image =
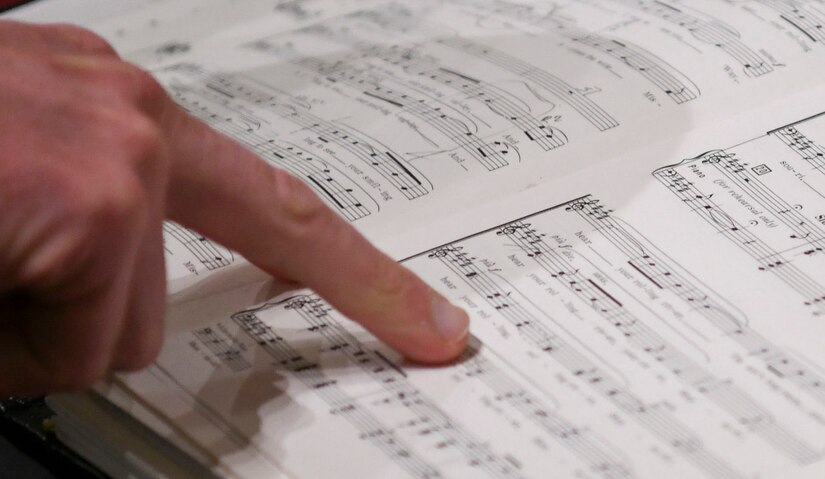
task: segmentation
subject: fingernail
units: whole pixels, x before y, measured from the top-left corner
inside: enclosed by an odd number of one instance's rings
[[[451,343],[462,340],[469,332],[469,319],[465,311],[456,307],[444,298],[438,295],[433,295],[431,304],[434,326],[439,335],[446,341]]]

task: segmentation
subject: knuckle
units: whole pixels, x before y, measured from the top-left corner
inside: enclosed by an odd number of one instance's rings
[[[327,208],[321,199],[304,183],[284,170],[272,169],[274,187],[281,219],[294,235],[302,237],[315,234],[318,227],[323,227],[327,218]]]
[[[110,122],[109,130],[115,136],[114,140],[120,149],[132,160],[142,161],[158,157],[163,148],[163,135],[158,125],[146,116],[138,113],[128,112],[124,113],[117,113],[117,119]]]
[[[87,235],[91,240],[103,229],[110,232],[114,228],[121,229],[131,223],[137,223],[142,220],[146,213],[143,207],[146,200],[143,188],[138,179],[130,172],[126,172],[124,168],[111,167],[104,168],[92,179],[87,180],[83,185],[76,189],[68,207],[69,211],[69,216],[77,219],[77,224],[87,224]]]
[[[145,201],[145,194],[142,187],[137,180],[129,175],[121,175],[121,177],[114,180],[108,188],[103,188],[92,206],[93,217],[99,219],[102,224],[133,222],[143,216],[143,205]]]
[[[44,224],[25,236],[31,240],[21,263],[17,266],[15,275],[20,283],[48,290],[60,284],[67,295],[78,292],[107,286],[99,281],[87,281],[82,284],[65,284],[66,278],[83,271],[85,276],[99,277],[103,281],[104,275],[95,275],[88,272],[90,267],[103,268],[109,263],[92,259],[103,250],[110,248],[108,242],[125,240],[131,235],[142,230],[148,219],[148,212],[142,205],[144,193],[129,180],[115,179],[109,181],[97,181],[93,183],[87,180],[66,181],[49,194],[51,206],[40,222]]]
[[[156,101],[165,98],[166,94],[164,89],[158,81],[147,71],[137,67],[131,66],[132,70],[132,73],[136,87],[142,98],[143,98],[149,101]]]
[[[128,101],[147,110],[161,103],[166,97],[165,91],[158,81],[148,72],[136,66],[123,62],[118,61],[108,63],[107,67],[99,73],[106,77],[104,82]]]
[[[32,204],[34,208],[29,208],[24,212],[33,221],[17,222],[14,226],[18,236],[7,246],[13,260],[9,269],[10,280],[22,286],[48,284],[53,284],[63,277],[63,272],[76,262],[85,260],[87,255],[85,251],[91,232],[78,204],[78,192],[82,191],[79,182],[69,181],[64,178],[51,177],[47,174],[38,175],[43,185],[34,184],[23,179],[14,185],[16,190],[5,204]]]
[[[86,64],[87,74],[91,76],[94,82],[100,85],[102,91],[106,92],[121,102],[148,114],[153,114],[160,111],[167,98],[166,92],[162,85],[148,72],[136,66],[117,59],[96,59]],[[57,62],[62,65],[66,62],[58,57]],[[76,68],[75,64],[70,64],[69,68]]]
[[[57,24],[49,27],[54,32],[77,48],[83,51],[90,52],[114,54],[115,50],[104,38],[91,31],[75,25],[67,24]]]

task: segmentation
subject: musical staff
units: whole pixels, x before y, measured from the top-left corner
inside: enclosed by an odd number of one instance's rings
[[[508,404],[526,418],[554,437],[559,444],[566,448],[588,466],[588,471],[606,479],[634,478],[631,468],[615,454],[605,449],[593,436],[593,432],[573,425],[563,417],[555,414],[545,402],[518,384],[475,348],[471,346],[470,353],[466,353],[459,362],[466,377],[478,379],[493,393],[496,400]]]
[[[439,248],[429,253],[428,257],[439,261],[472,289],[491,307],[517,329],[520,336],[535,349],[551,357],[582,383],[621,410],[640,425],[709,477],[718,478],[739,478],[743,477],[723,460],[705,448],[699,438],[664,409],[654,404],[647,404],[636,396],[546,325],[547,320],[554,322],[545,311],[534,307],[504,280],[484,270],[473,256],[460,245],[454,244]]]
[[[572,40],[595,49],[619,60],[646,79],[663,92],[677,104],[681,104],[695,99],[700,96],[699,88],[685,75],[663,60],[650,52],[638,46],[625,41],[621,41],[594,34],[570,36]]]
[[[795,0],[758,0],[759,3],[768,7],[778,12],[781,19],[788,23],[814,42],[825,42],[825,16],[815,9],[810,7],[806,2]]]
[[[604,110],[584,93],[557,76],[504,52],[464,38],[455,37],[438,40],[438,43],[477,57],[493,65],[517,75],[521,78],[549,92],[561,101],[567,104],[602,132],[619,126],[619,122]]]
[[[667,167],[656,171],[654,175],[657,179],[718,232],[731,241],[755,260],[760,271],[770,272],[799,294],[804,300],[805,304],[819,311],[825,311],[825,287],[800,269],[784,254],[773,249],[762,239],[728,215],[721,207],[682,175],[673,167]]]
[[[307,331],[318,334],[326,340],[329,349],[344,355],[387,393],[387,400],[406,409],[417,420],[426,423],[427,444],[437,444],[429,449],[426,456],[431,463],[438,454],[458,453],[464,458],[465,464],[490,477],[506,479],[521,477],[517,469],[505,459],[499,456],[452,419],[406,379],[402,370],[390,363],[376,352],[366,348],[333,317],[331,308],[315,295],[300,295],[281,302],[234,315],[233,319],[281,364],[300,377],[313,389],[339,411],[347,416],[362,432],[362,437],[376,437],[381,447],[386,441],[392,446],[388,451],[415,477],[442,477],[433,470],[426,471],[423,464],[413,464],[407,459],[414,455],[414,450],[399,443],[402,439],[388,426],[366,427],[368,412],[359,406],[356,398],[342,398],[334,380],[328,378],[315,363],[310,363],[257,317],[257,313],[273,306],[297,313],[307,324]]]
[[[421,197],[432,191],[432,184],[402,156],[377,140],[351,126],[336,122],[325,120],[313,114],[300,102],[255,81],[238,75],[206,75],[200,72],[191,72],[174,67],[174,71],[186,73],[199,79],[196,86],[171,85],[171,90],[181,95],[186,93],[202,97],[214,102],[240,102],[254,109],[262,110],[262,114],[266,113],[273,114],[297,126],[304,131],[313,133],[317,140],[339,148],[354,157],[377,173],[409,200]]]
[[[502,227],[496,233],[509,239],[559,283],[600,315],[606,323],[618,330],[630,345],[665,367],[680,381],[708,398],[742,425],[791,458],[803,464],[819,456],[818,452],[775,421],[771,414],[760,405],[754,398],[731,382],[728,378],[719,378],[669,342],[646,324],[643,319],[632,312],[619,298],[616,293],[608,291],[610,283],[602,287],[593,278],[611,278],[608,273],[579,258],[582,253],[566,251],[564,256],[555,248],[549,246],[543,239],[545,235],[522,220]],[[576,208],[582,202],[575,202],[567,208]]]
[[[741,65],[745,74],[750,77],[758,77],[774,71],[772,65],[763,58],[761,54],[753,50],[743,42],[739,33],[730,26],[717,19],[705,20],[684,10],[660,0],[618,0],[622,3],[636,8],[667,21],[687,30],[698,40],[718,48]]]
[[[283,102],[277,97],[248,84],[239,78],[229,78],[225,76],[218,76],[206,83],[207,87],[217,84],[219,88],[226,88],[255,105],[264,105],[283,118],[308,131],[315,133],[320,141],[336,144],[375,170],[409,199],[414,199],[427,194],[433,187],[422,176],[397,153],[351,128],[324,120],[310,113],[302,107]]]
[[[391,49],[358,43],[352,38],[322,25],[300,30],[304,33],[321,35],[332,41],[351,44],[358,53],[332,62],[313,57],[299,57],[290,63],[302,67],[333,83],[344,84],[373,100],[377,100],[389,105],[396,115],[409,115],[423,122],[479,163],[488,171],[494,171],[509,165],[511,161],[520,161],[520,153],[514,146],[501,139],[491,140],[483,138],[476,121],[437,98],[413,86],[399,77],[385,74],[382,69],[372,67],[368,60],[381,59],[398,65],[401,61],[398,57],[386,58]],[[563,133],[532,117],[509,99],[502,100],[504,95],[491,96],[491,101],[497,100],[509,107],[507,120],[524,129],[526,135],[547,150],[563,146],[567,140]],[[249,45],[252,49],[281,55],[281,47],[271,39],[259,39]],[[473,92],[466,92],[477,96],[482,87],[477,84]]]
[[[370,58],[378,58],[388,63],[403,67],[407,72],[420,77],[424,77],[481,102],[494,113],[504,119],[523,132],[529,141],[534,142],[546,152],[565,145],[567,141],[565,134],[560,130],[550,125],[543,119],[535,117],[530,106],[509,92],[473,76],[444,67],[434,60],[420,58],[415,49],[393,46],[388,48],[374,47],[365,49],[364,56]]]
[[[768,133],[780,140],[790,148],[801,158],[812,166],[814,170],[825,176],[825,147],[811,139],[803,133],[799,131],[795,125],[790,125]]]
[[[331,143],[348,152],[378,173],[397,189],[402,195],[411,200],[419,198],[429,193],[432,189],[432,184],[399,154],[352,128],[323,120],[306,112],[295,109],[289,109],[281,112],[284,118],[289,120],[305,130],[313,132],[318,140],[325,143]]]
[[[320,368],[291,346],[271,328],[261,321],[254,310],[233,314],[232,319],[238,326],[279,364],[287,370],[329,405],[331,413],[343,417],[358,430],[360,439],[367,441],[380,450],[391,460],[413,477],[424,479],[432,479],[441,477],[441,473],[426,460],[413,452],[410,447],[395,434],[392,429],[381,422],[368,410],[338,387],[335,380],[328,377]]]
[[[457,118],[450,107],[442,102],[430,98],[416,97],[412,92],[405,93],[403,84],[396,87],[387,87],[384,83],[391,83],[377,72],[350,66],[342,62],[326,64],[315,59],[309,59],[298,62],[304,67],[311,68],[331,81],[345,83],[374,99],[382,101],[398,109],[400,113],[406,113],[422,120],[481,164],[490,172],[510,165],[509,157],[518,160],[519,152],[503,141],[489,142],[479,137],[478,128],[468,119]],[[565,141],[561,135],[555,134],[553,129],[547,129],[546,125],[541,124],[534,127],[529,125],[533,134],[552,148],[563,145]],[[524,121],[517,116],[517,121]]]
[[[293,145],[284,146],[275,140],[261,135],[244,123],[245,116],[235,111],[207,103],[206,99],[179,88],[173,88],[173,98],[189,112],[211,126],[238,140],[271,164],[282,168],[303,180],[347,219],[353,222],[366,217],[373,213],[366,204],[368,199],[371,207],[376,211],[380,208],[376,202],[343,172],[305,150]]]
[[[737,159],[735,154],[720,150],[707,153],[700,158],[701,164],[713,167],[716,171],[736,185],[760,206],[774,213],[779,221],[787,226],[791,233],[793,239],[799,239],[814,248],[820,248],[825,247],[825,231],[816,223],[809,221],[792,205],[768,187],[755,175],[748,169],[749,165]]]
[[[172,239],[181,245],[204,267],[210,271],[216,270],[233,264],[235,260],[234,254],[229,250],[219,245],[190,229],[184,227],[169,221],[163,223],[163,230],[168,239]]]
[[[825,42],[825,0],[556,0],[422,0],[249,0],[263,15],[225,18],[220,28],[121,53],[150,71],[172,100],[198,120],[237,141],[260,159],[258,173],[288,173],[308,186],[325,204],[439,293],[411,322],[374,326],[354,322],[312,290],[285,291],[237,254],[181,224],[162,225],[170,300],[163,348],[147,370],[114,375],[97,391],[171,442],[191,459],[180,467],[228,476],[476,478],[648,479],[652,478],[757,479],[781,475],[813,477],[825,469],[825,361],[818,357],[825,294],[825,113],[795,122],[815,109],[818,42]],[[441,365],[407,360],[398,340],[429,320],[446,340],[454,319],[442,298],[470,317],[469,347]],[[156,19],[182,1],[193,9],[200,0],[158,1]],[[700,156],[662,162],[662,155],[694,148]],[[708,152],[703,134],[734,146]],[[360,279],[330,263],[328,270],[353,284]],[[234,12],[239,0],[208,0]]]
[[[204,327],[193,331],[192,333],[201,344],[202,344],[210,351],[226,366],[234,372],[242,372],[251,368],[251,364],[245,358],[238,342],[226,337],[211,327]]]
[[[731,305],[727,304],[698,279],[692,275],[656,246],[648,241],[630,225],[613,216],[600,201],[591,197],[587,197],[572,202],[565,207],[565,211],[577,215],[613,246],[627,264],[645,278],[659,290],[671,292],[686,307],[705,319],[725,337],[735,341],[747,354],[762,361],[768,371],[780,378],[791,382],[825,406],[825,377],[818,371],[795,358],[791,354],[750,327],[746,317]]]

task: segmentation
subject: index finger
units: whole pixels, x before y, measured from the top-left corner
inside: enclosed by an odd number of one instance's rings
[[[345,315],[356,321],[389,345],[413,360],[432,363],[445,362],[456,357],[464,350],[469,333],[467,314],[450,303],[411,272],[375,248],[347,222],[332,211],[304,184],[284,171],[272,167],[237,143],[212,130],[175,107],[170,107],[163,123],[169,133],[173,160],[168,199],[169,217],[239,252],[253,263],[270,273],[298,282],[311,288]]]

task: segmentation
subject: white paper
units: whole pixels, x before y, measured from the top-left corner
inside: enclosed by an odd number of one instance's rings
[[[287,22],[282,16],[255,19],[193,42],[187,50],[147,56],[137,52],[183,107],[309,183],[345,218],[471,314],[473,339],[469,351],[453,366],[429,369],[409,364],[307,290],[275,296],[266,280],[228,281],[247,269],[242,259],[182,228],[167,227],[169,278],[212,288],[172,305],[162,357],[147,371],[120,377],[120,385],[189,437],[228,475],[256,477],[278,469],[291,477],[548,477],[605,478],[738,478],[817,477],[825,473],[825,362],[822,358],[825,279],[821,262],[825,245],[825,130],[822,49],[817,18],[825,11],[820,1],[658,2],[644,0],[528,2],[464,1],[377,4]]]

